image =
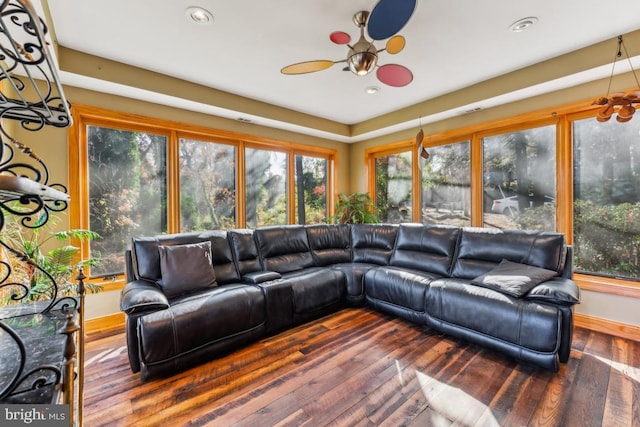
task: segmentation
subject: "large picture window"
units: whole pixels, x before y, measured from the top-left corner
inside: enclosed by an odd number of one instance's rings
[[[412,187],[413,181],[412,151],[405,151],[401,153],[378,156],[375,159],[375,201],[381,221],[391,223],[395,223],[408,222],[412,220]]]
[[[267,139],[124,113],[117,113],[86,106],[74,106],[74,124],[69,133],[70,193],[73,202],[70,206],[70,227],[78,229],[88,229],[101,235],[100,239],[78,242],[82,259],[98,258],[101,262],[87,271],[92,282],[99,283],[107,290],[119,289],[123,281],[125,269],[124,255],[133,237],[206,230],[224,230],[296,223],[308,224],[325,222],[333,213],[334,180],[333,175],[337,154],[335,149]]]
[[[102,238],[90,242],[91,256],[100,259],[99,265],[92,268],[92,275],[97,276],[113,275],[122,273],[124,265],[124,253],[130,238],[135,235],[156,235],[167,231],[167,177],[166,173],[167,155],[167,137],[145,132],[137,132],[97,126],[87,126],[87,139],[89,187],[89,224],[90,230],[98,233]]]
[[[483,138],[483,174],[484,178],[483,201],[483,223],[485,227],[533,229],[555,231],[555,178],[556,168],[555,157],[556,133],[554,124],[520,131],[501,134]]]
[[[640,120],[622,124],[614,120],[602,124],[593,118],[573,121],[574,148],[573,152],[574,162],[574,214],[573,218],[575,255],[574,264],[576,271],[590,274],[603,275],[636,280],[640,278]]]
[[[260,149],[246,148],[245,152],[246,166],[246,209],[247,227],[254,228],[262,226],[287,224],[288,200],[287,184],[288,172],[288,155],[285,153]]]
[[[181,231],[187,231],[221,229],[230,229],[236,227],[236,147],[232,145],[201,141],[181,138],[179,151],[180,177],[180,199]]]
[[[419,157],[421,176],[422,197],[421,201],[422,207],[421,214],[422,222],[426,224],[444,224],[460,226],[470,226],[470,146],[469,141],[462,142],[427,148],[428,158]]]
[[[294,199],[295,203],[296,223],[301,224],[315,224],[327,222],[328,216],[328,211],[327,192],[328,184],[327,180],[328,174],[328,163],[327,159],[301,155],[295,155],[295,191],[296,195]]]

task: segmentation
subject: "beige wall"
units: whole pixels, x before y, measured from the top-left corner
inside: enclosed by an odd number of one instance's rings
[[[86,105],[212,128],[292,142],[332,148],[338,150],[338,161],[336,173],[338,192],[365,191],[366,179],[364,167],[364,149],[415,137],[417,128],[353,144],[345,144],[338,142],[260,126],[193,112],[72,87],[65,87],[66,95],[73,104]],[[427,135],[479,124],[581,100],[587,101],[601,94],[607,81],[598,81],[507,105],[424,125],[423,129]],[[67,147],[67,129],[48,128],[35,133],[24,131],[15,127],[15,138],[33,148],[48,166],[51,174],[49,183],[60,183],[69,186]],[[632,325],[640,326],[640,299],[583,291],[583,304],[576,307],[578,313]],[[119,292],[106,292],[98,295],[90,295],[87,299],[87,319],[95,318],[119,312]],[[60,227],[68,227],[68,219],[65,214]],[[623,79],[622,85],[628,84]]]

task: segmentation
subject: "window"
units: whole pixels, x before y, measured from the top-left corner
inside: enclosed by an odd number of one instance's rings
[[[555,176],[556,170],[555,157],[556,135],[555,124],[520,131],[501,134],[483,138],[483,173],[484,177],[483,202],[483,223],[485,227],[500,228],[513,228],[547,230],[551,231],[555,230]]]
[[[180,223],[182,231],[208,230],[219,229],[231,229],[236,227],[236,147],[232,145],[210,142],[206,142],[181,138],[179,150],[180,190]]]
[[[375,157],[375,201],[376,205],[379,210],[379,216],[382,222],[396,223],[412,221],[412,186],[413,184],[412,151],[405,151],[399,153],[379,156]]]
[[[132,235],[156,235],[167,231],[167,177],[166,172],[167,154],[167,137],[145,132],[136,132],[106,127],[88,126],[87,134],[89,188],[89,228],[100,235],[101,239],[90,241],[90,255],[101,260],[100,264],[92,269],[92,275],[99,276],[119,274],[124,271],[124,252]]]
[[[419,163],[421,172],[422,206],[421,217],[424,224],[444,224],[460,226],[470,226],[470,146],[469,141],[456,143],[428,148],[429,157],[425,159],[419,156]]]
[[[287,224],[288,202],[287,182],[288,174],[288,155],[281,152],[250,148],[246,148],[245,152],[246,172],[246,221],[248,227],[253,228],[269,225],[278,225]]]
[[[296,223],[301,224],[316,224],[326,222],[328,218],[327,201],[327,192],[328,184],[327,180],[328,172],[328,161],[323,158],[295,155],[295,188],[296,194],[295,199]]]
[[[125,270],[124,255],[133,236],[148,236],[189,231],[241,228],[280,224],[324,222],[333,212],[333,172],[337,154],[335,149],[284,142],[123,113],[116,113],[87,106],[74,106],[74,123],[69,132],[70,194],[73,201],[70,205],[70,227],[98,232],[103,237],[98,240],[78,242],[81,258],[97,257],[102,262],[88,272],[93,283],[100,283],[106,291],[120,288]]]
[[[622,124],[614,120],[602,124],[593,118],[573,121],[574,189],[574,213],[573,217],[575,254],[574,267],[576,271],[590,274],[603,275],[636,280],[640,278],[640,121],[637,120]]]

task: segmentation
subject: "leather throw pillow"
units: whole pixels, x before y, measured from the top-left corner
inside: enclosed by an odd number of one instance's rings
[[[503,259],[501,263],[488,272],[473,279],[471,283],[480,286],[487,288],[518,298],[522,297],[537,285],[558,275],[557,272],[525,264],[517,263]]]
[[[160,264],[162,277],[160,284],[165,294],[169,298],[183,294],[217,286],[215,272],[212,265],[211,242],[206,241],[201,243],[179,245],[163,246],[158,247],[160,259]]]

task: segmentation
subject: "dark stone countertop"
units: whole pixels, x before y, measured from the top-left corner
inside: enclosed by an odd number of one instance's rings
[[[24,369],[20,375],[21,379],[17,386],[10,394],[0,401],[0,403],[54,403],[56,383],[58,379],[55,370],[59,372],[62,368],[64,347],[66,335],[58,333],[65,323],[67,314],[59,310],[53,310],[47,313],[38,313],[39,305],[29,304],[14,305],[0,308],[0,342],[0,394],[4,391],[16,376],[20,368],[20,350],[15,340],[5,328],[11,328],[20,338],[23,342],[26,354]],[[54,369],[42,369],[51,365]]]

